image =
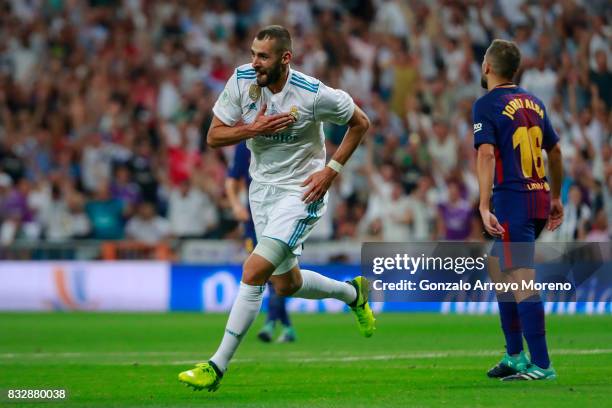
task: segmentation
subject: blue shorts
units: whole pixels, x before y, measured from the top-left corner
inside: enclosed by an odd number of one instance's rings
[[[522,192],[503,191],[495,193],[493,197],[493,211],[505,231],[503,237],[496,239],[490,255],[500,257],[500,266],[502,270],[521,268],[533,268],[534,262],[535,243],[546,224],[548,218],[533,218],[534,212],[528,207],[532,205],[530,193]],[[538,211],[541,215],[543,212]]]

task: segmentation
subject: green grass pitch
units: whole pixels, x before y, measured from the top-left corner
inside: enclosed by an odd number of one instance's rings
[[[371,339],[361,338],[352,315],[293,315],[298,337],[296,344],[262,344],[254,337],[263,320],[261,316],[243,343],[217,393],[195,392],[176,381],[178,372],[207,357],[214,351],[222,334],[226,316],[203,314],[3,313],[0,317],[0,406],[32,407],[236,407],[375,407],[379,406],[410,407],[442,406],[447,407],[543,407],[612,406],[612,316],[548,316],[548,331],[552,360],[560,378],[556,381],[508,384],[486,378],[485,371],[501,357],[503,342],[496,316],[473,316],[418,314],[383,314],[378,317],[378,330]],[[7,389],[54,389],[65,388],[70,396],[64,401],[8,401]]]

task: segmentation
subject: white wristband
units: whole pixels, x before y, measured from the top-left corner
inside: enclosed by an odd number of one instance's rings
[[[338,173],[340,173],[343,167],[343,165],[337,161],[336,160],[332,160],[326,165]]]

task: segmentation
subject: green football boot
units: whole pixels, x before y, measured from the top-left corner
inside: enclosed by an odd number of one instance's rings
[[[296,341],[297,340],[294,328],[292,327],[285,327],[282,332],[281,334],[276,341],[278,343],[291,343]]]
[[[272,337],[274,333],[274,322],[269,321],[265,324],[263,328],[259,331],[258,336],[257,334],[258,339],[265,343],[269,343],[272,341]]]
[[[360,332],[366,337],[371,337],[375,329],[375,318],[368,302],[369,286],[369,282],[365,277],[359,276],[348,282],[350,284],[356,289],[357,297],[355,301],[351,304],[349,306],[355,315],[358,323]]]
[[[553,380],[557,378],[556,372],[552,366],[552,365],[547,369],[541,368],[534,364],[529,364],[525,369],[518,373],[505,377],[500,380],[505,381],[521,381],[544,380]]]
[[[519,354],[515,355],[510,355],[506,353],[501,361],[487,372],[487,376],[491,378],[502,378],[519,373],[527,367],[530,363],[529,359],[525,353],[522,350]]]
[[[179,373],[178,377],[179,381],[194,389],[194,391],[199,391],[206,389],[210,392],[214,392],[219,388],[222,377],[222,373],[216,367],[212,362],[197,363],[194,368],[183,372]]]

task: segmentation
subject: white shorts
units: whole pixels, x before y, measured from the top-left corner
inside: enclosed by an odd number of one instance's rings
[[[258,242],[263,236],[279,240],[287,244],[294,255],[299,256],[302,252],[304,242],[312,231],[318,221],[325,212],[327,207],[328,194],[314,202],[307,204],[302,201],[302,193],[297,191],[289,190],[273,185],[257,183],[253,181],[249,189],[249,199],[256,235]]]

